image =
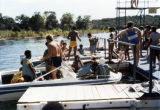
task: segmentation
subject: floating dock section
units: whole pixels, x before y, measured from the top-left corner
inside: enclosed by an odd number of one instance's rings
[[[138,99],[144,94],[141,92],[129,92],[129,88],[132,84],[107,84],[105,85],[89,85],[83,86],[77,85],[75,86],[47,87],[29,88],[19,100],[17,106],[17,110],[41,110],[45,104],[49,102],[56,101],[60,103],[64,106],[65,110],[73,110],[71,109],[77,110],[79,109],[84,110],[88,109],[92,110],[94,109],[98,110],[102,109],[109,110],[107,109],[114,110],[120,110],[118,109],[125,110],[135,110],[138,108],[148,109],[152,110],[156,108],[160,108],[160,100],[158,99],[150,99],[144,100]]]

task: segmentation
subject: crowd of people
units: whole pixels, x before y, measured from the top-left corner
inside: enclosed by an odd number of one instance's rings
[[[112,59],[112,54],[113,54],[117,55],[117,59],[121,57],[120,52],[124,51],[125,60],[129,60],[133,57],[129,55],[129,45],[123,45],[125,44],[118,45],[112,40],[116,40],[117,38],[123,42],[135,44],[136,50],[136,65],[138,65],[140,56],[141,57],[145,57],[142,51],[144,48],[147,52],[145,56],[147,59],[149,55],[149,49],[148,49],[150,45],[159,46],[160,46],[160,33],[156,32],[156,27],[152,27],[147,25],[145,28],[141,26],[142,27],[136,28],[138,27],[134,27],[134,23],[130,21],[122,30],[118,35],[117,32],[115,28],[110,28],[109,30],[110,34],[109,47],[109,56],[110,62]],[[78,50],[80,54],[84,55],[85,52],[82,44],[79,45],[79,49],[77,49],[77,37],[81,42],[78,31],[76,31],[76,27],[73,27],[69,34],[68,33],[68,37],[70,40],[69,48],[67,47],[67,43],[63,40],[59,43],[55,42],[55,41],[52,35],[47,35],[46,38],[46,42],[45,44],[47,47],[42,58],[40,59],[41,61],[46,63],[46,72],[51,72],[51,75],[52,79],[57,79],[57,68],[61,66],[62,60],[67,60],[69,61],[70,59],[72,48],[74,48],[74,58],[75,56],[72,66],[72,68],[74,72],[78,73],[81,68],[86,64],[86,62],[82,62],[79,55],[76,54],[77,50]],[[31,81],[35,79],[37,77],[31,61],[30,62],[31,57],[31,53],[30,49],[25,51],[25,56],[26,56],[21,63],[23,65],[22,69],[23,75],[25,81]],[[99,39],[93,38],[91,33],[87,34],[90,45],[89,50],[90,50],[90,54],[91,56],[96,55],[96,48],[98,40]],[[91,69],[93,71],[84,78],[92,77],[96,78],[97,72],[101,69],[97,69],[99,64],[95,59],[91,59]],[[160,58],[159,53],[157,50],[153,50],[153,67],[157,66],[156,65],[156,56],[160,62]],[[133,46],[131,46],[132,49],[134,54]],[[120,49],[115,49],[118,48]]]
[[[110,58],[108,59],[112,60],[112,55],[114,52],[116,56],[117,54],[117,57],[121,57],[119,55],[120,51],[125,51],[124,52],[125,58],[125,60],[130,60],[131,57],[133,57],[129,55],[129,45],[127,45],[121,44],[120,47],[119,51],[113,51],[117,48],[115,46],[116,42],[113,42],[113,40],[117,40],[117,38],[121,41],[126,43],[130,43],[135,45],[136,49],[136,65],[138,65],[140,56],[141,57],[146,57],[148,60],[149,56],[149,49],[150,45],[159,46],[160,42],[160,33],[158,32],[157,31],[156,27],[152,26],[146,25],[146,27],[140,26],[139,28],[135,27],[134,28],[134,23],[131,21],[127,23],[127,26],[124,26],[124,27],[120,32],[119,34],[116,34],[116,30],[113,28],[108,29],[110,30]],[[153,66],[155,69],[156,65],[156,56],[158,59],[159,62],[160,60],[160,58],[158,50],[153,50],[152,57],[153,55]],[[133,55],[134,55],[134,48],[135,47],[131,46]],[[144,55],[142,50],[146,50],[146,55]]]

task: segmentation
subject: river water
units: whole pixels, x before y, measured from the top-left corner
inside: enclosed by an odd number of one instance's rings
[[[42,56],[44,51],[46,48],[45,44],[46,40],[44,39],[39,39],[32,38],[28,39],[12,40],[0,40],[0,71],[5,71],[18,69],[21,65],[20,64],[20,55],[23,55],[25,50],[31,50],[33,58],[34,57],[38,57]],[[82,36],[81,37],[82,41],[80,43],[78,40],[78,45],[81,44],[83,44],[85,46],[89,46],[89,44],[88,37],[84,35]],[[100,33],[98,34],[93,34],[93,37],[106,38],[108,38],[109,34],[107,33]],[[69,40],[66,38],[62,36],[60,36],[54,39],[58,42],[62,41],[60,40],[66,40],[64,41],[68,43],[66,44],[69,44]],[[99,41],[102,42],[102,40]]]

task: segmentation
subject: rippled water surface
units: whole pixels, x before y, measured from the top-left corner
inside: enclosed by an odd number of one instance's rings
[[[32,55],[33,57],[37,57],[42,56],[45,49],[46,49],[45,42],[46,42],[45,39],[35,39],[31,38],[29,39],[13,40],[0,40],[0,71],[3,71],[17,69],[20,67],[20,55],[23,55],[25,50],[29,49],[30,50],[32,51]],[[83,44],[85,46],[89,46],[88,36],[81,36],[82,42],[78,42],[78,46],[79,44]],[[94,34],[93,36],[97,37],[106,38],[108,37],[108,33],[101,33],[99,34]],[[54,39],[59,42],[63,39],[64,40],[68,43],[70,41],[62,36],[60,36]]]

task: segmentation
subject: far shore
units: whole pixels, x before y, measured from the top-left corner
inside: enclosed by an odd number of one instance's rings
[[[49,31],[44,32],[40,32],[36,33],[32,31],[25,31],[17,32],[9,31],[5,30],[7,31],[0,31],[0,40],[17,40],[21,39],[36,38],[43,38],[41,39],[46,38],[44,37],[48,34],[50,34],[54,35],[54,37],[62,36],[66,37],[68,35],[69,31],[65,31],[63,34],[62,32],[56,33]],[[90,32],[90,33],[94,34],[97,33],[101,33],[108,32],[108,30],[84,30],[86,31],[79,30],[80,35],[85,35]],[[30,34],[30,36],[26,36],[29,34]],[[1,37],[2,35],[6,37]]]

